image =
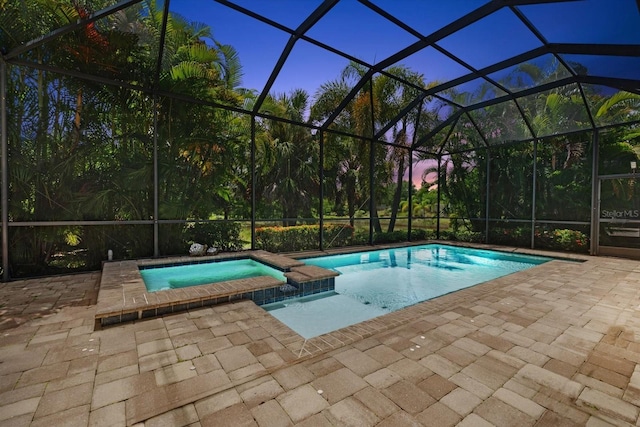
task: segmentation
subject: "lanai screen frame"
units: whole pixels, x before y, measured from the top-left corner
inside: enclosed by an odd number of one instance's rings
[[[394,145],[381,139],[392,126],[427,99],[436,98],[456,107],[457,111],[428,133],[414,140],[410,147],[395,145],[408,151],[410,159],[418,151],[431,155],[440,165],[443,156],[457,153],[446,149],[447,137],[434,152],[423,148],[440,131],[466,115],[473,124],[470,112],[505,102],[514,102],[533,137],[516,141],[505,141],[501,144],[489,144],[478,126],[474,124],[484,143],[484,147],[476,148],[486,150],[489,156],[492,148],[506,144],[533,143],[537,145],[540,141],[518,103],[519,98],[574,83],[579,89],[589,120],[593,137],[591,240],[590,253],[596,254],[597,219],[598,135],[601,130],[622,125],[637,125],[638,121],[603,126],[597,124],[592,115],[583,90],[582,84],[602,85],[640,95],[640,80],[585,75],[577,74],[564,60],[560,54],[640,57],[640,45],[603,44],[550,43],[517,7],[524,5],[553,2],[553,0],[500,0],[487,3],[427,36],[423,35],[372,2],[365,0],[359,0],[363,5],[416,37],[419,41],[375,64],[369,64],[347,53],[309,37],[306,33],[337,4],[340,0],[325,0],[294,31],[264,16],[226,0],[215,1],[291,35],[252,110],[218,104],[184,95],[159,90],[156,86],[144,87],[48,65],[34,63],[19,58],[21,54],[114,13],[141,2],[143,0],[124,0],[96,13],[8,51],[3,51],[0,60],[0,133],[1,157],[2,256],[3,280],[9,280],[9,227],[22,227],[73,225],[85,226],[102,225],[154,225],[153,256],[159,256],[159,224],[172,221],[158,219],[158,193],[157,126],[154,126],[154,219],[133,221],[38,221],[20,222],[8,221],[8,151],[6,94],[7,66],[20,66],[53,72],[94,82],[148,93],[154,98],[165,97],[251,115],[251,158],[252,180],[256,178],[255,143],[255,121],[259,118],[289,123],[308,128],[317,134],[319,140],[320,164],[324,164],[324,140],[327,133],[333,133],[375,144]],[[327,119],[321,124],[300,123],[261,112],[261,107],[297,40],[303,40],[366,67],[367,71]],[[462,76],[427,89],[416,87],[421,93],[392,120],[373,135],[355,135],[330,128],[336,118],[376,74],[386,75],[409,86],[413,84],[388,73],[385,69],[426,47],[431,47],[471,71]],[[541,46],[481,69],[476,69],[437,44],[440,40],[504,8],[512,11],[539,41]],[[571,73],[569,77],[514,93],[491,78],[490,74],[542,56],[551,55]],[[481,78],[497,87],[506,94],[492,99],[466,106],[442,98],[439,93],[477,78]],[[165,0],[159,52],[155,80],[159,77],[170,0]],[[319,249],[323,250],[323,168],[319,166],[320,195],[319,222],[320,226]],[[256,210],[255,188],[253,184],[251,224],[251,248],[255,249]],[[531,223],[532,231],[531,244],[533,248],[533,230],[536,224],[534,195]],[[487,206],[485,217],[487,239],[490,219],[488,210],[489,199],[486,194]],[[411,240],[411,227],[412,213],[408,212],[408,239]],[[369,221],[369,243],[373,243],[372,217]],[[440,229],[440,211],[437,220],[438,238]],[[413,182],[411,165],[409,171],[409,182]],[[553,136],[567,135],[574,132],[564,132]],[[373,158],[368,168],[373,171]],[[372,197],[375,185],[370,185]],[[409,205],[412,196],[409,186]]]

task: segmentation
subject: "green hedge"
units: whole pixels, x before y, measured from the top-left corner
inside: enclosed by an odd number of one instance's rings
[[[484,233],[471,231],[467,230],[458,229],[457,231],[449,230],[444,230],[440,232],[441,239],[445,240],[467,242],[476,243],[480,243],[484,242]]]
[[[535,235],[535,247],[583,253],[587,253],[589,251],[590,243],[589,237],[584,233],[578,230],[566,229],[553,229],[549,230],[546,229],[542,230],[536,230]]]
[[[300,225],[302,226],[280,227],[282,226],[257,228],[255,233],[256,243],[256,248],[266,250],[272,252],[291,252],[318,249],[319,245],[319,225]],[[351,245],[354,237],[354,228],[349,225],[325,225],[323,231],[323,241],[327,247],[339,247]]]
[[[531,244],[531,227],[515,227],[511,228],[503,227],[491,227],[489,233],[489,242],[492,244],[507,245],[521,247],[529,247]]]
[[[373,244],[394,243],[407,242],[408,233],[405,229],[400,231],[374,233],[373,238]],[[411,236],[412,241],[436,239],[436,234],[435,230],[414,229]],[[354,235],[352,245],[367,245],[369,242],[369,234],[368,230],[357,230]]]
[[[242,249],[242,243],[240,236],[241,224],[236,222],[218,221],[217,222],[197,223],[188,224],[183,231],[183,239],[187,244],[196,243],[204,244],[210,247],[214,247],[221,251],[234,251]]]
[[[539,249],[547,249],[581,253],[588,253],[590,243],[588,235],[578,230],[566,229],[543,229],[537,228],[535,232],[534,239],[535,247]],[[528,227],[517,227],[511,228],[495,227],[490,229],[489,242],[492,244],[496,244],[521,247],[529,247],[531,242],[531,229]],[[478,232],[473,232],[459,229],[458,231],[443,231],[440,238],[447,240],[479,243],[484,242],[484,233]]]
[[[318,249],[319,225],[304,225],[289,227],[265,227],[256,229],[256,248],[273,252],[291,252]],[[587,253],[589,246],[589,239],[587,235],[578,230],[564,229],[552,229],[548,230],[536,230],[535,239],[535,248]],[[325,247],[338,247],[368,244],[368,230],[358,230],[354,232],[353,227],[340,225],[327,225],[324,229],[323,239]],[[490,230],[490,243],[514,246],[528,247],[530,243],[531,229],[527,227],[517,227],[511,228],[495,227]],[[441,233],[441,239],[447,240],[478,243],[485,242],[485,233],[459,229],[456,231],[444,229]],[[407,230],[402,231],[374,233],[373,244],[407,242]],[[430,230],[414,229],[412,233],[412,240],[419,240],[436,239],[435,231]]]
[[[349,246],[354,245],[354,237],[355,233],[354,228],[350,225],[334,225],[330,224],[324,226],[323,235],[323,244],[325,248],[329,248]]]
[[[436,230],[428,229],[430,230],[420,229],[412,229],[411,234],[411,239],[415,241],[418,240],[435,240],[437,235]]]
[[[404,242],[408,240],[408,234],[406,230],[404,231],[396,231],[390,232],[374,233],[373,240],[374,244],[385,243],[391,243]]]

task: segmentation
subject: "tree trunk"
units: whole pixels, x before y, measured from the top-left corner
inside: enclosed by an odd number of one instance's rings
[[[49,152],[48,140],[49,103],[47,93],[47,85],[45,81],[45,72],[39,70],[37,79],[38,107],[38,120],[35,138],[35,145],[36,163],[35,168],[38,172],[33,187],[34,207],[32,220],[54,219],[54,216],[48,207],[49,203],[48,196],[49,192],[46,187],[49,183],[45,175],[50,169],[47,160],[54,154]],[[41,237],[34,233],[34,238],[32,248],[32,261],[37,265],[43,265],[46,257],[43,248],[46,243]]]
[[[355,226],[354,218],[356,210],[356,196],[355,179],[347,175],[344,178],[345,189],[347,197],[347,202],[350,225],[353,227]]]
[[[283,209],[283,226],[286,227],[294,226],[297,224],[296,215],[296,208],[293,206],[284,206]]]
[[[374,231],[376,233],[382,233],[382,230],[380,221],[379,216],[377,210],[377,202],[374,197],[372,205],[371,219],[373,223]]]
[[[83,104],[83,90],[79,89],[77,93],[76,106],[74,121],[74,125],[72,135],[72,146],[70,151],[72,151],[78,146],[80,139],[81,119]]]
[[[402,194],[403,178],[405,166],[404,167],[405,160],[405,156],[401,155],[399,160],[397,174],[397,183],[392,203],[390,221],[388,227],[388,232],[393,232],[395,225],[401,199]],[[411,183],[408,184],[411,185]]]

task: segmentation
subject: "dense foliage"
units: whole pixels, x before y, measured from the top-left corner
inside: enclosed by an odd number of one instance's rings
[[[209,248],[214,248],[218,251],[236,251],[242,248],[242,242],[240,238],[241,227],[239,223],[227,221],[216,221],[218,222],[195,223],[187,224],[183,229],[183,239],[186,244],[198,243],[206,245]]]
[[[367,71],[354,62],[310,94],[301,89],[271,94],[261,101],[255,88],[243,88],[240,57],[233,47],[217,42],[210,27],[170,14],[163,47],[160,43],[162,8],[151,0],[122,10],[21,54],[22,66],[8,65],[9,217],[12,222],[62,221],[54,226],[14,226],[10,228],[10,260],[13,277],[99,267],[109,248],[121,259],[154,255],[153,221],[160,221],[159,254],[186,253],[190,240],[230,250],[249,245],[252,214],[262,224],[282,226],[255,230],[257,247],[280,252],[318,248],[319,231],[316,225],[320,215],[349,225],[326,225],[322,236],[326,247],[368,243],[371,218],[374,242],[406,241],[408,216],[414,217],[412,239],[435,237],[436,216],[443,216],[441,237],[478,241],[484,232],[487,202],[493,230],[489,242],[503,230],[518,229],[511,221],[586,221],[590,220],[592,132],[559,133],[588,129],[592,127],[580,92],[574,84],[519,98],[517,103],[499,103],[463,114],[430,138],[425,137],[454,111],[442,98],[428,98],[396,120],[418,93],[417,87],[430,87],[422,75],[400,64],[385,71],[402,78],[406,83],[375,73],[323,134],[322,159],[319,136],[308,127],[325,121]],[[82,2],[35,0],[28,2],[1,2],[0,46],[13,48],[87,16],[113,2],[94,0]],[[584,92],[597,124],[625,122],[639,119],[639,96],[585,85]],[[609,174],[627,170],[629,161],[637,158],[638,127],[624,126],[601,134],[601,170]],[[520,64],[504,81],[551,82],[558,78],[559,63]],[[446,97],[459,106],[491,98],[491,89],[482,86],[471,92],[449,89]],[[538,239],[543,246],[548,233],[559,234],[565,250],[582,250],[583,237],[549,227]],[[412,161],[415,175],[423,174],[423,185],[418,189],[406,179]],[[532,130],[541,138],[535,143],[495,145],[506,141],[530,139]],[[59,225],[71,221],[113,221],[109,224]],[[529,245],[531,236],[524,235],[504,243]],[[264,117],[250,114],[257,102]],[[105,84],[99,79],[81,79],[83,74],[119,84]],[[421,143],[419,151],[408,150],[414,140]],[[379,144],[369,139],[383,129]],[[56,74],[51,67],[67,70]]]
[[[318,225],[301,225],[297,226],[281,227],[282,226],[271,227],[262,227],[256,229],[256,248],[274,252],[289,252],[318,249],[319,243],[319,237],[320,229]],[[354,227],[348,225],[327,225],[323,227],[323,238],[327,248],[334,247],[340,247],[354,244]]]

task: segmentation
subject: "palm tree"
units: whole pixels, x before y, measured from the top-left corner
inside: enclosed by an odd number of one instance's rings
[[[261,186],[260,192],[264,200],[280,207],[280,211],[284,227],[296,224],[298,218],[311,218],[314,196],[318,194],[319,186],[317,169],[318,159],[318,148],[308,128],[276,120],[264,120],[261,141],[259,145],[262,163]],[[275,116],[287,118],[292,121],[304,122],[304,117],[308,109],[308,95],[303,89],[296,89],[287,94],[273,94],[268,96],[262,109]]]
[[[402,179],[406,170],[408,149],[396,148],[388,148],[378,144],[372,145],[351,138],[337,137],[330,137],[327,146],[339,150],[339,155],[335,156],[338,165],[331,164],[329,169],[335,171],[335,179],[346,194],[349,215],[352,226],[358,199],[367,200],[369,191],[369,168],[373,167],[374,180],[379,188],[391,184],[393,177],[396,177],[395,189],[391,205],[391,219],[388,230],[393,231],[402,195]],[[365,85],[337,118],[333,126],[350,133],[372,138],[376,129],[380,129],[385,125],[406,105],[418,95],[418,90],[386,75],[377,75]],[[323,84],[315,95],[315,101],[311,111],[312,121],[321,122],[328,117],[343,98],[350,92],[353,85],[365,75],[367,70],[358,63],[350,63],[342,72],[339,78]],[[394,144],[408,147],[408,131],[415,121],[415,113],[404,117],[389,130]],[[393,66],[388,71],[419,87],[424,86],[422,76],[403,66]],[[382,231],[377,210],[378,199],[374,196],[370,213],[376,233]],[[369,165],[370,149],[374,150],[374,165]],[[334,157],[329,149],[328,158]]]
[[[333,193],[333,198],[335,202],[334,211],[341,211],[337,204],[346,198],[347,210],[351,226],[354,226],[355,213],[359,206],[364,200],[368,200],[363,181],[367,175],[363,173],[364,168],[363,161],[368,158],[366,154],[366,144],[354,138],[328,133],[325,138],[325,162],[322,166],[325,170],[325,178],[328,184],[326,188]],[[317,123],[322,122],[332,113],[335,108],[349,93],[353,83],[348,78],[348,70],[343,70],[342,75],[337,79],[322,84],[316,93],[311,108],[310,120]],[[352,103],[346,107],[345,114],[338,115],[334,126],[338,129],[351,132],[355,127],[355,116]]]
[[[406,115],[391,128],[391,134],[392,142],[397,145],[388,148],[388,162],[396,167],[392,174],[396,177],[395,189],[392,200],[390,220],[387,232],[393,232],[402,196],[403,180],[408,164],[409,147],[411,143],[410,136],[410,126],[415,132],[417,117],[417,111]],[[374,97],[377,101],[374,105],[379,111],[374,111],[377,125],[382,127],[409,103],[419,95],[419,91],[415,88],[404,84],[386,75],[381,75],[374,80]],[[387,71],[418,87],[425,87],[423,76],[411,70],[407,66],[391,66]],[[399,148],[398,146],[407,148]]]

